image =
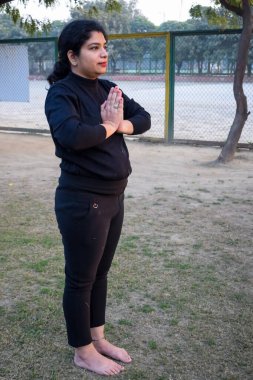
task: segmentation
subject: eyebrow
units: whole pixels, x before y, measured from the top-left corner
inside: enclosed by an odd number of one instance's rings
[[[95,46],[105,45],[108,43],[106,42],[103,44],[101,44],[97,42],[93,42],[89,44],[88,45],[88,46],[97,45]]]

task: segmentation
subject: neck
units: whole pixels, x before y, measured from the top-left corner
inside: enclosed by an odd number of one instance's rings
[[[71,69],[72,73],[73,73],[84,78],[91,80],[95,80],[99,77],[97,76],[92,77],[86,76],[83,74],[79,72],[79,70],[74,67],[72,68]]]

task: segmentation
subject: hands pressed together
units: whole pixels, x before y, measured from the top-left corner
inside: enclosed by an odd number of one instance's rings
[[[127,120],[124,120],[124,100],[122,96],[122,92],[117,85],[116,87],[111,88],[107,99],[101,106],[101,115],[103,123],[102,125],[106,128],[106,138],[110,137],[115,132],[119,133],[132,134],[133,132],[133,127],[132,123]]]

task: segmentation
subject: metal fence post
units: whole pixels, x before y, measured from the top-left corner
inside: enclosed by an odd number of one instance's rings
[[[165,142],[172,143],[174,138],[174,99],[175,77],[175,36],[170,32],[166,34],[166,56],[165,79],[165,129],[164,134]]]
[[[174,105],[175,85],[175,37],[173,33],[170,33],[170,65],[169,80],[170,92],[169,90],[170,96],[169,119],[169,134],[168,139],[170,143],[173,142],[174,138]]]
[[[169,142],[169,134],[170,136],[169,129],[170,129],[169,125],[170,105],[170,41],[171,43],[170,37],[170,33],[166,33],[165,40],[165,48],[166,52],[165,57],[165,106],[164,135],[165,142]]]

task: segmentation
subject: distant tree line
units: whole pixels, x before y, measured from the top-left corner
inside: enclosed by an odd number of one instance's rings
[[[235,66],[236,51],[239,35],[235,34],[229,35],[204,35],[180,36],[176,37],[175,56],[176,74],[233,74]],[[157,27],[151,22],[137,9],[135,0],[128,1],[120,0],[122,8],[121,14],[115,11],[109,13],[105,11],[103,1],[97,0],[92,2],[86,7],[75,7],[71,9],[69,22],[72,19],[96,17],[103,23],[109,34],[157,32],[161,31],[204,30],[217,29],[217,25],[210,26],[204,17],[201,21],[190,19],[184,22],[168,21]],[[147,73],[160,74],[165,73],[165,43],[164,38],[142,38],[138,39],[128,39],[110,40],[109,45],[110,62],[109,73],[134,73],[143,74]],[[47,75],[51,71],[54,60],[54,44],[50,42],[28,43],[30,70],[30,75]],[[0,39],[15,38],[24,38],[29,36],[23,30],[13,24],[9,16],[5,14],[0,14]],[[58,36],[66,22],[57,20],[52,22],[51,29],[47,36]],[[241,26],[238,16],[229,17],[228,27],[233,28]],[[253,47],[251,47],[247,69],[247,76],[252,75],[253,55]],[[92,15],[89,10],[94,6],[100,12]]]

